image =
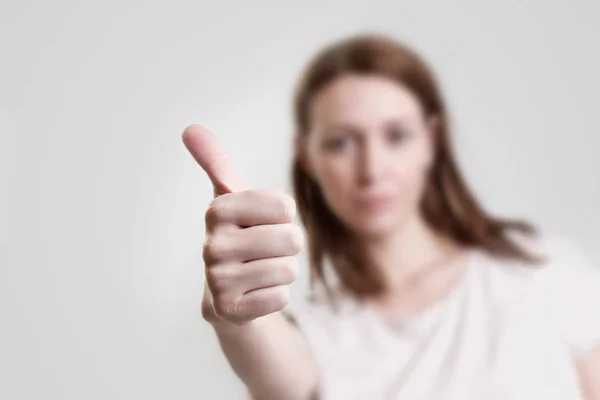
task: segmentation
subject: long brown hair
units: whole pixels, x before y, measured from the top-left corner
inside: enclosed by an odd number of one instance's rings
[[[426,117],[434,117],[438,120],[435,142],[435,158],[421,204],[422,212],[427,223],[436,231],[451,238],[460,245],[479,248],[495,256],[534,262],[538,260],[524,250],[509,234],[514,231],[526,234],[536,233],[533,226],[523,221],[502,219],[491,216],[479,204],[467,186],[457,166],[451,144],[447,110],[435,77],[423,59],[407,46],[389,37],[378,34],[367,34],[349,37],[331,44],[322,50],[309,62],[297,86],[294,102],[295,129],[298,135],[306,135],[310,129],[309,107],[312,100],[318,92],[341,75],[348,74],[366,74],[383,76],[401,83],[415,94],[420,101]],[[304,169],[297,154],[292,165],[292,183],[300,218],[306,229],[311,272],[310,279],[312,289],[320,282],[331,295],[331,288],[326,278],[325,261],[329,260],[344,290],[358,297],[381,293],[384,287],[383,278],[370,268],[364,255],[351,233],[329,208],[318,186]]]

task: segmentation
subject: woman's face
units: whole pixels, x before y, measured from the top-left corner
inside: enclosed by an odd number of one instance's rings
[[[412,217],[417,215],[429,167],[433,158],[433,140],[430,123],[424,116],[419,101],[411,91],[394,81],[379,76],[347,75],[335,80],[316,95],[311,105],[311,130],[301,143],[305,168],[319,185],[330,208],[350,229],[361,235],[378,236],[398,230]]]

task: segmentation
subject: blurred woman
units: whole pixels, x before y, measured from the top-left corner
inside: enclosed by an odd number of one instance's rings
[[[216,196],[206,213],[207,237],[203,248],[207,279],[202,313],[215,329],[226,357],[255,399],[577,399],[600,400],[600,277],[575,247],[564,241],[542,235],[526,222],[492,216],[478,203],[462,177],[452,150],[448,113],[435,77],[421,57],[401,43],[378,34],[350,37],[327,46],[311,60],[299,82],[295,99],[295,156],[293,162],[293,198],[279,191],[258,191],[246,189],[213,136],[201,126],[190,126],[183,134],[184,143],[212,180]],[[305,229],[310,264],[312,296],[304,302],[288,306],[289,286],[299,274],[296,256],[303,246],[303,231],[293,223],[296,209]]]

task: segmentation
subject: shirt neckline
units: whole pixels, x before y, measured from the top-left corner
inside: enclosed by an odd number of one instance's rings
[[[419,337],[429,332],[440,318],[442,318],[448,308],[458,297],[463,291],[462,289],[466,286],[473,269],[478,252],[476,248],[466,249],[464,270],[451,289],[445,295],[435,302],[428,306],[421,312],[413,316],[403,317],[387,314],[381,310],[362,304],[355,299],[350,299],[351,307],[351,312],[357,312],[377,323],[382,323],[392,330]]]

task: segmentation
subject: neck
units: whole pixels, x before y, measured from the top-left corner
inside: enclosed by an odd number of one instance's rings
[[[365,250],[374,267],[382,273],[386,282],[390,283],[390,289],[402,283],[407,278],[418,274],[429,267],[443,262],[456,252],[458,246],[449,239],[441,236],[432,230],[419,215],[415,215],[400,229],[392,233],[375,238],[369,238],[364,241]]]

